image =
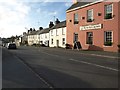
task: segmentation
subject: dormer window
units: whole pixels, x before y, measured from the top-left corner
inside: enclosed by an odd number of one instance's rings
[[[111,12],[113,12],[112,7],[114,5],[110,4],[109,5],[105,5],[105,19],[112,19],[112,17],[113,13]]]
[[[93,9],[89,9],[91,10],[87,10],[87,22],[93,22]]]

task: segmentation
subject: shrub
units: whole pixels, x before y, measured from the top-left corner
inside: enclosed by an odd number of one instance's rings
[[[113,43],[109,41],[107,42],[105,42],[104,45],[107,46],[112,46]]]

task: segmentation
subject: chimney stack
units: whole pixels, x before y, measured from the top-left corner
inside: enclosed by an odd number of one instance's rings
[[[39,27],[39,30],[42,30],[43,28],[44,27]]]
[[[57,18],[56,17],[55,25],[58,25],[56,24],[60,23],[59,19]]]
[[[50,21],[49,28],[50,28],[54,26],[53,22]]]
[[[73,0],[73,4],[78,3],[76,2],[81,2],[83,0]]]
[[[23,35],[26,35],[26,32],[23,32]]]

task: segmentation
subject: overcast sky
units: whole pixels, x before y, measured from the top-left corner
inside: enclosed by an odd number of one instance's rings
[[[24,32],[31,27],[37,29],[41,26],[45,28],[49,26],[48,25],[50,21],[54,21],[54,15],[57,19],[58,17],[60,21],[62,21],[66,19],[66,9],[68,9],[72,4],[72,0],[65,0],[58,2],[58,0],[0,0],[0,37],[9,37],[13,35],[20,35]]]

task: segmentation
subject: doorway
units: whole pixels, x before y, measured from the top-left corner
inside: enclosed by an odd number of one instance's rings
[[[57,40],[56,43],[57,47],[59,47],[59,40]]]

